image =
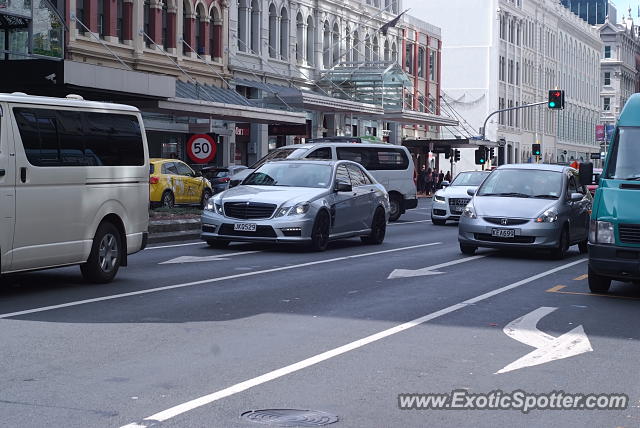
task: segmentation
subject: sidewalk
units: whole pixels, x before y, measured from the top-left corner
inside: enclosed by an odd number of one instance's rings
[[[198,239],[200,237],[201,227],[201,223],[200,218],[193,218],[189,219],[149,220],[149,235],[148,244]]]

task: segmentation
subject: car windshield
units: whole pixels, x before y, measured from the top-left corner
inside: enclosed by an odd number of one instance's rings
[[[323,188],[328,187],[331,181],[332,168],[328,165],[313,164],[307,163],[293,163],[276,162],[265,164],[251,174],[243,181],[242,185],[250,185],[273,186]]]
[[[617,134],[609,154],[609,160],[607,170],[605,177],[610,179],[631,180],[640,180],[640,128],[632,127],[620,127]]]
[[[498,169],[491,173],[480,187],[477,194],[479,196],[497,196],[510,197],[533,198],[548,198],[558,199],[562,192],[562,173],[555,171],[523,169]]]
[[[252,165],[250,168],[255,169],[260,167],[269,161],[279,159],[297,159],[302,157],[302,155],[308,151],[308,149],[298,148],[280,148],[269,153],[265,156]]]
[[[454,180],[451,184],[451,186],[479,186],[487,176],[488,174],[484,172],[463,172],[458,174]]]

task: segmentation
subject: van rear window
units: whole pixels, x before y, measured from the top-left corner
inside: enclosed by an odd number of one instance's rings
[[[404,150],[400,148],[389,148],[359,147],[355,146],[353,147],[341,147],[337,148],[337,155],[339,160],[350,160],[359,163],[367,169],[371,171],[378,170],[406,170],[409,166],[409,160]]]
[[[47,167],[52,166],[139,166],[144,164],[144,144],[137,116],[127,114],[82,112],[62,110],[30,108],[14,108],[13,110],[28,161],[35,166]]]

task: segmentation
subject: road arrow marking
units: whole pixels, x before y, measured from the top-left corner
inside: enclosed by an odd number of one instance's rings
[[[505,334],[522,343],[537,348],[533,351],[501,369],[495,374],[500,374],[527,367],[535,366],[549,362],[574,356],[593,351],[590,342],[581,325],[556,338],[537,329],[537,324],[542,318],[558,309],[554,307],[541,307],[509,323],[503,330]]]
[[[415,270],[400,269],[396,269],[389,275],[387,279],[391,279],[413,277],[433,275],[443,274],[447,272],[443,272],[436,270],[438,269],[475,260],[486,257],[485,255],[479,255],[477,256],[473,256],[447,262],[440,264],[427,267]]]
[[[229,257],[240,255],[244,255],[258,253],[263,251],[244,251],[240,252],[225,254],[220,254],[209,256],[200,257],[194,256],[183,256],[168,260],[168,261],[161,262],[158,264],[172,264],[193,263],[219,261],[229,260]]]

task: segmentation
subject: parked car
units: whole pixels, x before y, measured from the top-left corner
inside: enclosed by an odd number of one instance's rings
[[[247,166],[239,165],[232,165],[234,166],[222,167],[203,167],[200,171],[204,177],[210,181],[212,188],[213,194],[216,194],[228,189],[231,177],[241,171],[247,169]]]
[[[213,194],[211,183],[199,173],[197,173],[185,163],[176,159],[164,159],[152,158],[150,161],[150,175],[149,179],[150,187],[150,202],[152,207],[159,206],[171,208],[178,204],[197,204],[203,207],[206,202]]]
[[[437,191],[434,195],[432,202],[431,220],[434,225],[444,225],[447,220],[459,220],[461,214],[471,198],[468,193],[469,189],[475,191],[490,173],[490,171],[466,171],[458,174],[451,184],[443,181],[443,189]]]
[[[592,198],[585,185],[581,185],[577,171],[571,167],[545,164],[513,164],[499,167],[486,178],[462,213],[459,225],[459,242],[461,251],[465,254],[473,255],[478,247],[542,249],[550,249],[556,258],[563,258],[571,245],[578,244],[581,253],[586,253],[589,228],[589,217],[592,204]]]
[[[266,163],[254,171],[238,186],[225,191],[210,199],[202,216],[202,239],[213,247],[225,247],[232,241],[307,243],[316,251],[324,251],[331,240],[359,236],[365,244],[381,244],[384,240],[389,213],[389,203],[387,191],[358,163],[347,161],[315,160],[285,160]]]
[[[79,95],[70,95],[64,99],[16,94],[0,94],[0,215],[0,275],[61,266],[79,265],[84,278],[89,282],[104,283],[112,281],[121,267],[127,265],[129,255],[145,248],[148,236],[148,179],[149,163],[146,137],[142,118],[138,108],[125,105],[85,101]]]
[[[417,195],[414,164],[410,153],[406,147],[390,144],[352,143],[331,141],[319,143],[284,146],[269,153],[253,165],[237,174],[231,178],[230,187],[238,184],[257,168],[269,161],[277,159],[317,159],[350,160],[361,164],[388,192],[391,206],[390,221],[396,221],[406,210],[417,208]]]

